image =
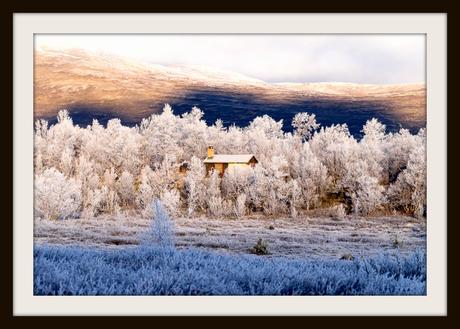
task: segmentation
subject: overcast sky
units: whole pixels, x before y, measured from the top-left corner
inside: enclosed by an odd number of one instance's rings
[[[384,84],[393,83],[414,83],[425,82],[425,35],[339,35],[334,35],[37,35],[35,41],[37,47],[82,48],[92,51],[110,53],[158,64],[188,64],[203,65],[233,71],[269,82],[344,82]]]

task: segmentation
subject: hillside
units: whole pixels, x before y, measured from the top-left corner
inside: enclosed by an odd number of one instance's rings
[[[306,111],[316,113],[319,122],[324,125],[335,123],[348,123],[353,134],[358,134],[364,122],[371,117],[378,117],[392,132],[403,126],[414,131],[426,125],[425,96],[425,86],[421,84],[387,85],[372,85],[341,83],[282,83],[272,84],[231,72],[204,67],[182,65],[164,66],[138,62],[110,55],[90,53],[80,50],[66,50],[40,49],[35,52],[35,118],[53,119],[61,108],[69,109],[75,123],[83,125],[91,123],[93,118],[97,118],[103,123],[113,117],[120,117],[125,124],[136,124],[142,118],[161,110],[165,103],[170,103],[176,113],[182,113],[190,110],[192,106],[199,106],[205,113],[205,119],[209,124],[221,117],[225,125],[234,124],[244,126],[256,116],[267,114],[277,120],[284,119],[284,129],[289,132],[291,118],[296,112]]]

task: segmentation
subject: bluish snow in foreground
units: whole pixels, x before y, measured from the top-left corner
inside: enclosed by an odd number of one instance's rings
[[[378,256],[350,261],[344,260],[298,260],[282,258],[268,258],[252,255],[232,255],[194,249],[181,250],[151,246],[128,247],[115,250],[95,248],[36,245],[34,251],[34,295],[41,295],[426,295],[426,254],[420,250],[408,255],[402,255],[386,253]]]

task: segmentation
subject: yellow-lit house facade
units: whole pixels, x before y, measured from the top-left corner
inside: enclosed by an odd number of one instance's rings
[[[204,162],[208,174],[213,170],[217,171],[220,175],[224,174],[226,170],[230,170],[233,168],[253,168],[258,162],[258,161],[253,154],[215,154],[214,147],[210,145],[207,150],[207,156]]]

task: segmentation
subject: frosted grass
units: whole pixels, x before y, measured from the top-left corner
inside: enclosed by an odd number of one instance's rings
[[[191,248],[182,250],[152,245],[114,249],[67,246],[36,245],[34,252],[34,295],[41,295],[426,295],[426,257],[424,252],[416,251],[408,255],[386,253],[367,258],[350,261],[344,260],[314,260],[258,257],[251,255],[235,255],[218,253]]]

